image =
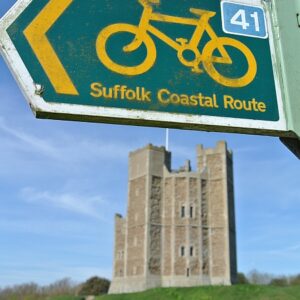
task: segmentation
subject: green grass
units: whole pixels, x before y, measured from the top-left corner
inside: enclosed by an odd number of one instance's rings
[[[100,296],[95,299],[100,300],[300,300],[300,286],[279,287],[273,286],[238,285],[227,287],[223,286],[213,287],[212,286],[206,287],[184,288],[164,288],[154,289],[141,293],[114,295],[110,295]]]
[[[81,300],[82,298],[82,297],[66,296],[54,296],[56,297],[47,298],[50,300]]]

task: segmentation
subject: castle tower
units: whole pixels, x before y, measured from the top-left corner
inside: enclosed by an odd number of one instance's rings
[[[140,291],[155,287],[188,286],[215,284],[230,284],[236,280],[236,251],[234,209],[232,165],[232,155],[227,150],[226,143],[220,141],[215,149],[205,149],[201,146],[197,147],[198,167],[197,173],[192,171],[188,160],[183,167],[176,171],[171,171],[171,153],[166,151],[164,147],[155,147],[150,145],[129,154],[129,187],[127,219],[117,214],[115,220],[115,239],[114,270],[110,293],[124,293]]]
[[[205,265],[203,272],[209,275],[212,284],[226,284],[235,283],[237,279],[236,246],[235,218],[234,201],[233,176],[233,168],[232,153],[227,150],[227,146],[225,142],[219,142],[215,149],[205,149],[201,146],[197,146],[198,166],[198,172],[203,172],[202,189],[202,216],[203,232],[202,236],[203,246],[203,265]]]

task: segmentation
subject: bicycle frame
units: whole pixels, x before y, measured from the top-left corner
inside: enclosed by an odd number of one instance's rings
[[[218,37],[209,23],[209,20],[212,16],[208,13],[199,14],[200,19],[189,18],[183,17],[179,17],[157,13],[153,13],[153,9],[151,5],[142,2],[141,0],[140,2],[144,8],[140,21],[138,28],[139,28],[139,31],[134,39],[131,44],[130,44],[123,48],[127,52],[133,51],[140,47],[143,40],[144,35],[150,32],[164,42],[177,51],[180,51],[183,47],[191,49],[197,49],[200,41],[205,31],[211,39],[216,41]],[[167,23],[171,23],[187,25],[196,26],[196,28],[189,42],[184,45],[175,41],[157,28],[150,24],[150,21],[155,21]],[[227,52],[222,45],[219,50],[222,56],[223,57],[210,57],[214,62],[225,63],[230,63],[232,62]]]
[[[159,0],[138,0],[144,8],[138,26],[132,24],[122,23],[118,23],[112,24],[104,28],[98,35],[96,43],[97,54],[100,60],[109,70],[122,75],[134,76],[146,73],[154,66],[157,56],[157,49],[152,34],[177,51],[177,57],[180,63],[185,66],[191,68],[191,71],[198,75],[205,72],[216,82],[225,86],[232,87],[242,87],[247,85],[252,82],[255,77],[257,70],[257,65],[255,57],[249,48],[240,41],[227,37],[218,37],[213,28],[209,23],[210,18],[216,15],[216,12],[204,10],[196,8],[190,8],[190,12],[200,17],[194,18],[179,17],[157,13],[154,13],[150,2],[158,4]],[[146,47],[145,59],[141,62],[131,66],[121,64],[111,58],[106,43],[111,36],[123,32],[131,34],[134,38],[130,43],[123,47],[123,52],[133,52],[143,45]],[[228,77],[218,70],[214,65],[215,63],[232,64],[233,62],[229,54],[226,49],[228,47],[235,49],[246,58],[248,67],[242,76],[236,78]],[[174,40],[151,24],[150,21],[188,25],[196,27],[190,39],[179,37]],[[203,47],[200,53],[199,44],[205,31],[210,39]],[[218,56],[213,55],[218,50]],[[193,58],[189,53],[194,53]]]

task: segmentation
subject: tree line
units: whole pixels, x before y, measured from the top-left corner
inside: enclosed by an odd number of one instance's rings
[[[78,299],[85,299],[85,296],[92,295],[96,295],[94,296],[105,294],[107,293],[109,288],[110,282],[108,279],[102,278],[96,276],[92,277],[85,282],[79,284],[74,282],[69,278],[65,278],[57,281],[49,285],[45,286],[41,286],[35,283],[31,283],[21,284],[3,288],[0,288],[0,300],[46,300],[60,296],[78,296]]]
[[[246,274],[242,273],[238,273],[238,277],[237,280],[238,284],[244,284],[263,285],[284,286],[300,285],[300,274],[287,276],[285,275],[275,275],[268,273],[261,272],[257,270],[253,270]]]

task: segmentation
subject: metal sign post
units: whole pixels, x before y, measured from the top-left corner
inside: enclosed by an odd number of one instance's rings
[[[281,137],[281,141],[300,159],[300,88],[299,79],[300,61],[299,57],[300,41],[300,12],[299,1],[295,0],[289,1],[289,5],[286,5],[286,1],[282,0],[276,0],[271,3],[273,18],[273,25],[276,36],[275,42],[276,44],[278,59],[280,62],[280,74],[282,87],[282,91],[287,122],[287,130],[293,135],[290,137]]]

